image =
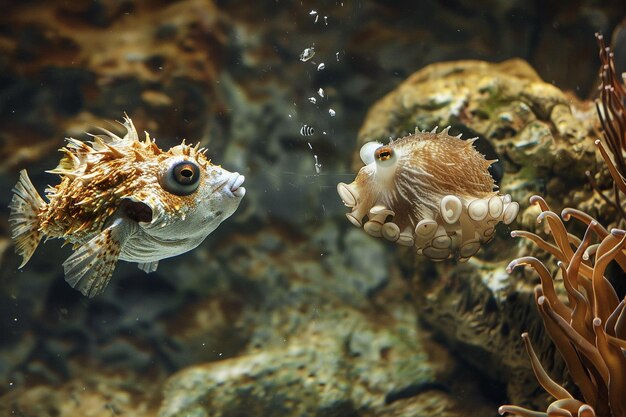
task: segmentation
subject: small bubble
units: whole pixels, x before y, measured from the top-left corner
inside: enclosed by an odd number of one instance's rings
[[[318,95],[322,98],[324,98],[325,94],[323,89],[321,88],[319,88],[318,93]]]
[[[300,134],[303,136],[311,136],[313,135],[315,131],[313,127],[306,124],[305,124],[301,127],[300,132]]]
[[[317,68],[317,71],[320,71],[324,69],[325,68],[325,64],[324,63],[320,63]]]
[[[308,100],[310,102],[313,104],[316,104],[316,98],[312,96],[313,97],[309,97]]]
[[[300,56],[300,60],[303,62],[305,62],[312,58],[315,54],[314,46],[309,48],[305,48],[301,54]]]
[[[328,112],[331,117],[335,117],[336,113],[334,109],[330,108],[328,111]]]

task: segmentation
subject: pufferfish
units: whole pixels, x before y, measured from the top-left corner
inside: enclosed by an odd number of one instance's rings
[[[70,137],[62,150],[64,155],[56,169],[47,172],[60,175],[61,183],[45,190],[48,203],[43,200],[34,187],[25,170],[21,171],[19,180],[13,191],[9,221],[17,253],[23,257],[20,269],[27,263],[42,238],[60,238],[73,245],[74,252],[63,264],[66,282],[87,296],[92,297],[102,292],[108,284],[118,260],[137,262],[140,269],[150,273],[157,269],[159,260],[184,253],[197,247],[223,221],[234,213],[245,194],[244,176],[230,172],[210,162],[206,157],[204,148],[187,146],[185,142],[166,151],[161,150],[147,132],[142,142],[130,118],[126,117],[123,124],[127,132],[123,138],[105,129],[101,135],[93,135],[93,141],[83,142]]]
[[[460,136],[449,136],[449,127],[438,133],[436,127],[432,132],[419,131],[391,142],[387,145],[377,142],[367,142],[360,150],[360,157],[364,164],[351,184],[338,183],[337,190],[344,204],[353,210],[346,216],[356,227],[361,227],[370,235],[383,238],[405,246],[414,246],[419,254],[435,260],[454,258],[465,261],[477,253],[482,244],[492,239],[498,222],[510,224],[518,214],[519,203],[511,201],[511,195],[502,195],[497,192],[495,183],[487,168],[495,161],[486,160],[472,145],[476,139],[462,140]]]

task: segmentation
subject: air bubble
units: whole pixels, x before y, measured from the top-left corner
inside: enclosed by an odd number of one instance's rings
[[[300,134],[303,136],[311,136],[313,135],[315,131],[313,127],[306,124],[305,124],[301,127],[300,132]]]
[[[300,60],[303,62],[305,62],[311,59],[315,54],[314,46],[309,48],[305,48],[301,54],[300,56]]]

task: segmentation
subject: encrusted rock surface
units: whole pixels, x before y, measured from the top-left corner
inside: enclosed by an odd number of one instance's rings
[[[160,390],[145,379],[138,381],[136,375],[119,373],[115,375],[108,375],[104,374],[84,375],[57,386],[49,385],[40,385],[27,390],[22,390],[11,392],[3,397],[0,406],[0,413],[4,416],[11,416],[15,415],[33,417],[73,416],[90,417],[105,417],[120,415],[126,415],[136,417],[152,417],[156,415],[160,401]]]
[[[543,81],[524,60],[514,59],[495,64],[481,61],[459,61],[433,64],[415,73],[370,108],[358,137],[358,144],[383,138],[398,137],[417,128],[430,130],[435,126],[451,126],[451,134],[462,133],[465,138],[480,137],[476,145],[489,158],[499,158],[494,177],[499,180],[501,190],[512,195],[513,199],[525,203],[529,194],[544,191],[547,181],[577,184],[585,181],[585,171],[597,168],[594,141],[598,136],[595,108],[592,103],[582,102],[576,98]]]
[[[430,405],[416,399],[437,395],[443,402],[437,406],[448,410],[450,416],[464,408],[456,395],[464,397],[455,378],[462,379],[448,354],[438,344],[428,341],[427,333],[416,327],[411,303],[404,297],[405,289],[383,247],[355,229],[343,234],[329,223],[309,235],[311,240],[301,240],[299,236],[289,236],[277,230],[267,229],[259,237],[239,236],[246,241],[246,251],[237,239],[220,248],[220,257],[230,265],[229,275],[241,279],[243,288],[254,288],[253,310],[242,306],[241,315],[231,322],[234,326],[251,329],[236,357],[187,368],[170,378],[165,387],[165,398],[159,415],[163,417],[252,415],[261,416],[334,415],[396,415],[394,410],[419,410]],[[469,414],[477,415],[484,406],[477,400]],[[364,259],[361,253],[370,253],[369,259]],[[213,315],[213,327],[218,315]],[[200,315],[202,310],[193,309]]]

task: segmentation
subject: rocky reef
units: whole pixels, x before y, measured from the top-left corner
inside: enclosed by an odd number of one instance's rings
[[[581,208],[602,219],[612,210],[588,185],[586,170],[592,170],[597,188],[610,189],[610,177],[596,155],[593,140],[599,133],[594,107],[564,89],[583,97],[592,90],[597,70],[596,48],[589,34],[614,27],[622,2],[581,2],[572,7],[539,9],[524,2],[420,2],[420,6],[335,2],[317,4],[188,0],[173,2],[123,1],[13,2],[2,12],[0,36],[0,184],[7,192],[16,182],[19,168],[27,168],[39,190],[56,179],[43,171],[56,167],[63,136],[89,139],[85,132],[129,114],[139,130],[149,130],[165,149],[184,138],[201,143],[226,168],[245,173],[248,192],[238,212],[198,249],[186,255],[162,262],[157,273],[146,276],[133,265],[120,265],[115,282],[103,295],[88,301],[63,281],[61,263],[70,253],[53,240],[42,246],[27,268],[20,270],[8,236],[8,192],[0,194],[0,335],[0,415],[45,416],[102,415],[173,416],[319,416],[492,415],[504,401],[543,410],[546,398],[538,389],[518,335],[527,330],[548,369],[557,375],[564,369],[539,323],[531,289],[539,282],[531,272],[505,273],[507,262],[525,253],[546,257],[526,242],[509,239],[507,227],[499,228],[495,240],[468,263],[430,263],[348,225],[334,186],[354,175],[349,162],[361,142],[398,137],[415,129],[451,126],[451,133],[475,138],[480,151],[501,161],[492,172],[501,189],[523,205],[516,227],[543,233],[534,222],[538,210],[527,205],[529,195],[541,192],[555,209],[568,205]],[[315,57],[301,61],[303,49],[314,47]],[[299,135],[303,124],[315,129],[311,136]]]
[[[587,182],[585,171],[599,166],[594,143],[599,134],[595,107],[590,102],[582,102],[543,81],[526,62],[515,59],[496,64],[479,61],[462,61],[433,64],[417,72],[371,107],[359,134],[358,144],[378,138],[398,138],[415,128],[427,129],[431,126],[451,126],[451,134],[463,133],[466,138],[479,137],[475,146],[491,159],[499,159],[490,172],[498,180],[500,192],[510,194],[521,206],[518,222],[531,231],[540,228],[534,221],[535,207],[529,206],[528,198],[539,190],[558,206],[598,207],[598,198],[588,185],[579,187]],[[508,382],[507,396],[524,402],[531,397],[533,375],[525,356],[520,354],[519,334],[528,329],[541,344],[539,349],[546,357],[554,354],[550,341],[544,334],[532,301],[535,278],[530,276],[510,277],[505,270],[510,260],[530,252],[529,248],[511,241],[506,228],[501,228],[495,240],[467,264],[433,264],[421,261],[412,283],[419,317],[428,323],[464,357],[494,378]],[[559,361],[549,361],[559,368]]]

